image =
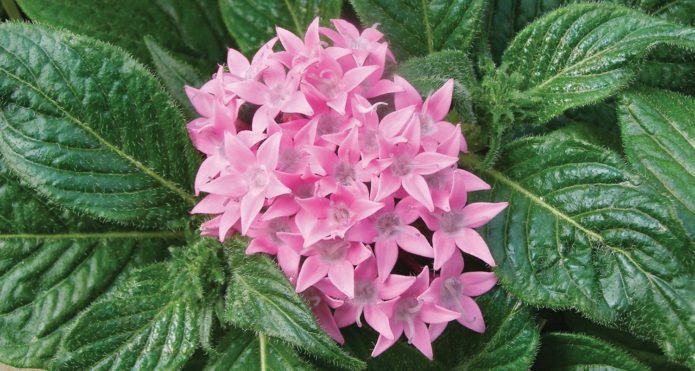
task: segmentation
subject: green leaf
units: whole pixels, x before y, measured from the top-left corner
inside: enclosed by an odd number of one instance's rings
[[[152,37],[146,36],[144,40],[150,54],[153,64],[158,75],[169,92],[178,102],[184,108],[191,118],[196,115],[194,109],[185,93],[184,86],[200,87],[208,78],[201,72],[186,62],[177,58],[169,51],[156,42]]]
[[[450,79],[454,79],[454,87],[453,102],[456,109],[468,122],[475,122],[475,116],[472,108],[471,93],[478,84],[474,75],[471,63],[466,53],[459,51],[443,51],[431,54],[425,57],[418,57],[412,58],[399,66],[398,74],[403,76],[409,82],[425,97],[430,93],[442,87],[444,83]]]
[[[570,120],[572,119],[564,119],[565,125],[560,128],[549,133],[548,137],[563,139],[575,139],[584,141],[615,150],[620,150],[621,146],[619,133],[615,127],[608,126],[603,122],[590,122],[592,123]]]
[[[232,324],[238,327],[251,330],[283,340],[339,367],[348,369],[363,368],[364,364],[341,350],[331,338],[320,328],[306,303],[295,293],[293,288],[283,274],[271,260],[259,254],[246,257],[243,252],[244,248],[241,242],[235,241],[230,247],[232,277],[227,296],[226,319]]]
[[[174,232],[136,232],[117,229],[109,231],[108,227],[89,222],[57,209],[23,185],[0,163],[0,361],[19,367],[49,367],[62,339],[78,315],[94,300],[106,294],[135,267],[151,261],[161,255],[163,245],[182,239],[182,234]]]
[[[521,79],[517,87],[521,93],[514,97],[523,114],[535,123],[543,123],[570,108],[577,107],[600,101],[615,94],[626,86],[636,75],[640,61],[654,45],[667,44],[695,50],[695,30],[664,21],[624,7],[594,3],[568,6],[553,12],[534,22],[521,32],[514,40],[503,56],[502,70]]]
[[[190,144],[181,115],[152,75],[141,65],[116,48],[94,40],[29,24],[8,23],[0,25],[0,108],[0,152],[5,158],[6,164],[34,189],[64,207],[105,220],[154,228],[164,226],[167,222],[185,216],[195,200],[189,192],[199,159]]]
[[[567,333],[549,333],[543,335],[542,344],[537,363],[533,366],[536,370],[573,370],[604,369],[634,371],[651,370],[621,348],[594,337],[579,334]]]
[[[655,90],[641,90],[627,93],[622,96],[619,106],[619,119],[626,155],[631,163],[658,191],[671,197],[675,202],[685,225],[690,228],[691,235],[695,236],[695,196],[691,188],[695,183],[695,98],[670,92]]]
[[[217,5],[216,0],[101,0],[86,2],[67,0],[18,0],[19,4],[28,17],[43,24],[64,28],[73,32],[93,37],[115,44],[129,51],[142,62],[150,62],[150,55],[146,46],[143,42],[143,37],[148,35],[166,48],[180,54],[186,54],[203,66],[213,67],[224,60],[226,51],[225,47],[229,44]]]
[[[627,172],[623,160],[614,153],[581,141],[546,138],[530,138],[517,141],[508,146],[496,170],[487,170],[484,175],[494,187],[486,199],[510,202],[504,213],[490,222],[484,234],[498,265],[496,271],[502,285],[526,303],[550,308],[573,308],[596,321],[607,322],[616,318],[632,332],[640,336],[653,338],[669,357],[695,365],[695,308],[691,299],[695,295],[692,244],[664,197],[638,184],[639,180]],[[471,155],[462,160],[474,164]]]
[[[291,346],[275,339],[269,339],[261,334],[256,335],[238,329],[232,328],[226,336],[222,339],[218,348],[219,355],[213,358],[205,368],[206,371],[224,371],[232,369],[239,370],[263,370],[274,371],[297,370],[312,370],[312,368],[303,361]]]
[[[273,1],[233,0],[218,0],[224,22],[229,32],[235,39],[241,51],[246,54],[254,54],[257,48],[275,36],[275,27],[278,26],[287,29],[301,37],[305,34],[307,26],[311,23],[316,16],[320,16],[325,26],[331,18],[340,18],[342,0],[295,0]]]
[[[138,271],[112,296],[93,305],[80,316],[63,343],[64,352],[55,364],[57,369],[175,369],[181,367],[194,352],[198,344],[198,332],[196,326],[199,314],[199,304],[189,296],[177,290],[176,282],[165,263],[159,263]]]
[[[404,1],[382,0],[350,0],[363,24],[369,26],[377,22],[397,57],[404,58],[415,56],[422,56],[436,51],[450,49],[468,51],[479,30],[485,0],[434,0],[426,1],[410,0]]]
[[[353,327],[343,330],[346,340],[346,346],[368,360],[368,370],[400,369],[435,370],[451,369],[462,370],[514,370],[529,369],[532,364],[538,348],[540,335],[530,310],[499,287],[476,299],[483,313],[487,327],[483,334],[476,333],[452,321],[443,334],[433,343],[434,361],[429,361],[416,348],[402,340],[398,342],[391,348],[376,358],[368,358],[374,343],[365,331],[360,331]]]
[[[633,335],[615,328],[609,328],[593,323],[579,315],[575,313],[566,312],[564,315],[566,324],[571,331],[581,333],[599,338],[613,344],[619,345],[641,362],[655,370],[683,371],[687,370],[687,368],[668,360],[661,352],[656,344],[637,338]]]

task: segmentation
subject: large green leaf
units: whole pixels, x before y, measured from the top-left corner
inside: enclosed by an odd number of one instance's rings
[[[695,365],[695,303],[690,299],[695,296],[692,244],[665,198],[652,191],[625,170],[624,161],[614,153],[587,143],[569,139],[531,138],[515,142],[507,148],[496,170],[487,170],[484,175],[494,187],[486,198],[510,203],[503,215],[489,223],[485,235],[498,266],[496,272],[502,285],[522,300],[535,305],[552,308],[573,308],[598,321],[616,320],[638,336],[653,338],[669,357]],[[469,155],[462,160],[472,160]]]
[[[398,73],[411,83],[425,97],[430,93],[442,87],[447,80],[454,79],[454,87],[453,102],[456,109],[462,116],[470,122],[475,122],[475,117],[472,107],[472,92],[477,88],[477,83],[470,60],[465,52],[457,51],[443,51],[433,53],[425,57],[414,57],[399,66]]]
[[[199,305],[192,297],[181,292],[166,263],[159,263],[135,272],[112,296],[93,305],[81,315],[63,342],[63,352],[56,362],[56,369],[89,369],[93,370],[110,369],[120,370],[131,369],[179,369],[193,353],[198,345],[198,332],[196,326],[199,314]]]
[[[320,328],[306,303],[297,295],[287,279],[274,263],[268,257],[258,254],[245,257],[243,244],[235,240],[229,247],[231,259],[230,263],[232,274],[231,281],[227,297],[226,319],[237,327],[256,331],[263,334],[283,340],[339,367],[351,369],[362,368],[364,364],[341,350],[331,338]]]
[[[215,0],[95,0],[87,2],[68,0],[18,0],[19,5],[31,19],[44,24],[65,28],[77,33],[101,39],[119,46],[132,53],[142,62],[150,61],[149,53],[142,37],[148,35],[165,47],[178,53],[187,54],[191,59],[212,70],[216,63],[222,63],[229,43]]]
[[[516,370],[529,369],[532,364],[538,348],[540,335],[529,309],[499,287],[476,299],[483,313],[487,328],[483,334],[476,333],[467,329],[455,322],[451,322],[441,337],[434,342],[434,361],[429,361],[415,348],[404,341],[400,341],[381,355],[368,361],[368,370],[400,369],[437,370],[449,369],[466,370]],[[355,327],[344,330],[347,346],[361,356],[365,358],[369,357],[373,343],[365,341],[364,331],[357,331]]]
[[[162,247],[184,237],[176,232],[136,232],[117,229],[110,231],[105,227],[76,217],[67,212],[56,209],[8,173],[6,168],[0,162],[0,361],[19,367],[48,367],[62,339],[78,315],[94,300],[108,292],[117,282],[122,280],[132,268],[150,261],[162,252]]]
[[[86,38],[29,24],[8,23],[0,25],[0,121],[0,151],[9,167],[40,193],[65,207],[103,219],[150,228],[164,225],[168,221],[187,215],[187,211],[195,201],[189,193],[199,158],[190,145],[183,119],[174,105],[151,74],[141,65],[117,48]]]
[[[197,116],[185,92],[184,86],[200,87],[207,79],[203,73],[183,60],[177,58],[173,54],[150,37],[146,36],[144,40],[152,59],[153,64],[158,75],[169,92],[179,103],[191,117]]]
[[[653,45],[667,44],[695,50],[695,30],[664,21],[621,6],[592,3],[568,6],[553,12],[534,22],[518,34],[503,56],[502,69],[509,74],[516,74],[519,80],[517,88],[522,92],[513,98],[521,107],[522,113],[535,123],[543,123],[570,108],[597,102],[615,94],[626,86],[636,75],[640,61]]]
[[[379,23],[382,30],[397,57],[404,58],[415,56],[422,56],[440,50],[452,49],[466,51],[470,48],[475,37],[478,33],[485,1],[481,0],[431,0],[427,1],[415,0],[400,1],[386,0],[350,0],[363,24],[370,26],[375,23]]]
[[[218,355],[213,358],[204,369],[208,371],[245,370],[263,370],[274,371],[297,370],[313,370],[310,366],[300,357],[292,347],[276,339],[268,338],[261,334],[256,335],[252,333],[232,328],[226,336],[222,339],[218,348]]]
[[[633,371],[646,371],[651,370],[621,348],[592,336],[569,333],[549,333],[543,335],[541,348],[537,362],[534,366],[534,370],[584,370],[591,369],[595,370],[602,369]]]
[[[587,0],[490,0],[487,29],[491,50],[497,61],[515,35],[522,30],[525,26],[541,16],[562,6]],[[663,19],[687,25],[692,24],[695,20],[695,1],[691,0],[603,0],[601,2],[627,5]]]
[[[248,54],[253,54],[258,47],[275,36],[275,26],[281,26],[302,37],[306,31],[307,27],[316,16],[320,16],[323,24],[327,24],[330,18],[339,18],[342,4],[342,0],[289,0],[281,1],[227,0],[218,0],[224,22],[242,52]]]
[[[626,154],[632,165],[649,180],[650,184],[663,193],[675,200],[685,225],[690,228],[691,235],[695,236],[695,195],[691,188],[695,183],[695,99],[675,93],[656,90],[643,90],[626,93],[619,104],[619,119]]]

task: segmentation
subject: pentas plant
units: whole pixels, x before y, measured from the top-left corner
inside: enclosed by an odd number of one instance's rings
[[[695,141],[695,3],[691,0],[608,1],[362,0],[283,1],[195,0],[120,1],[4,0],[0,2],[0,367],[60,370],[336,370],[418,370],[695,369]]]
[[[457,168],[459,153],[468,149],[460,126],[446,120],[451,106],[454,82],[450,79],[424,99],[404,77],[385,74],[395,58],[375,25],[362,31],[341,18],[330,20],[335,29],[320,27],[318,17],[308,27],[303,39],[278,26],[276,36],[262,46],[250,61],[239,52],[230,48],[226,65],[220,67],[214,77],[199,88],[186,87],[186,92],[199,117],[188,123],[188,132],[196,148],[206,155],[195,179],[195,192],[204,196],[191,213],[215,215],[201,226],[202,235],[217,237],[221,242],[236,234],[250,238],[246,254],[263,253],[275,256],[283,272],[310,305],[320,325],[337,343],[345,342],[339,328],[367,324],[380,334],[371,356],[378,356],[403,336],[429,359],[433,359],[432,343],[452,320],[476,332],[485,332],[483,314],[473,299],[494,287],[497,278],[490,272],[463,272],[464,253],[495,267],[495,262],[485,242],[475,229],[490,221],[507,206],[507,202],[467,202],[467,193],[491,188],[473,173]],[[413,255],[430,264],[418,265],[412,276],[393,273],[401,257]]]

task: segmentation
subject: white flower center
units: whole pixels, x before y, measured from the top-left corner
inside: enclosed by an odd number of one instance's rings
[[[262,166],[253,167],[248,170],[246,174],[248,183],[251,190],[261,190],[265,189],[268,184],[270,180],[269,175],[265,166],[261,165]]]
[[[460,231],[464,227],[463,220],[463,216],[461,212],[455,210],[451,210],[453,211],[443,213],[439,219],[441,230],[449,234],[454,234]]]
[[[317,247],[318,253],[321,259],[326,263],[333,263],[342,260],[345,256],[349,247],[349,243],[341,240],[324,240],[317,243]]]
[[[394,213],[387,213],[380,216],[375,222],[375,226],[380,237],[385,238],[389,238],[394,236],[399,233],[399,228],[401,225],[401,221],[399,217]]]
[[[332,207],[330,214],[333,223],[337,225],[342,227],[346,227],[350,224],[352,217],[352,213],[346,205],[342,204],[337,204]]]
[[[354,183],[356,179],[356,173],[353,165],[345,161],[341,161],[335,164],[333,171],[334,175],[337,182],[345,187]]]
[[[410,173],[412,169],[411,158],[408,156],[402,155],[395,158],[390,168],[393,174],[397,176],[404,176]]]

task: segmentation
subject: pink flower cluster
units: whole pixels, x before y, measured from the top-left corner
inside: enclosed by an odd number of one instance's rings
[[[460,127],[444,120],[451,106],[453,81],[449,81],[424,100],[403,77],[384,78],[384,70],[393,57],[375,26],[360,32],[345,20],[332,20],[335,30],[321,27],[317,18],[309,27],[303,40],[286,30],[277,27],[277,36],[261,47],[250,62],[236,50],[229,50],[227,65],[200,89],[185,88],[200,117],[189,123],[188,129],[194,145],[207,156],[197,173],[195,191],[208,193],[191,212],[216,216],[202,225],[203,234],[217,236],[221,241],[235,232],[252,239],[246,253],[265,253],[276,256],[282,270],[310,304],[320,324],[338,343],[343,341],[339,328],[366,321],[380,335],[372,356],[380,355],[403,335],[427,357],[432,358],[431,342],[441,334],[448,322],[455,320],[475,331],[484,332],[483,316],[472,298],[487,292],[497,281],[491,272],[463,272],[463,251],[495,266],[487,245],[473,228],[480,227],[506,207],[506,203],[467,203],[467,192],[489,189],[489,185],[471,173],[457,168],[458,154],[467,149]],[[427,266],[418,266],[417,277],[391,273],[401,256],[433,258],[434,277]],[[390,113],[384,115],[379,110],[390,107]]]

